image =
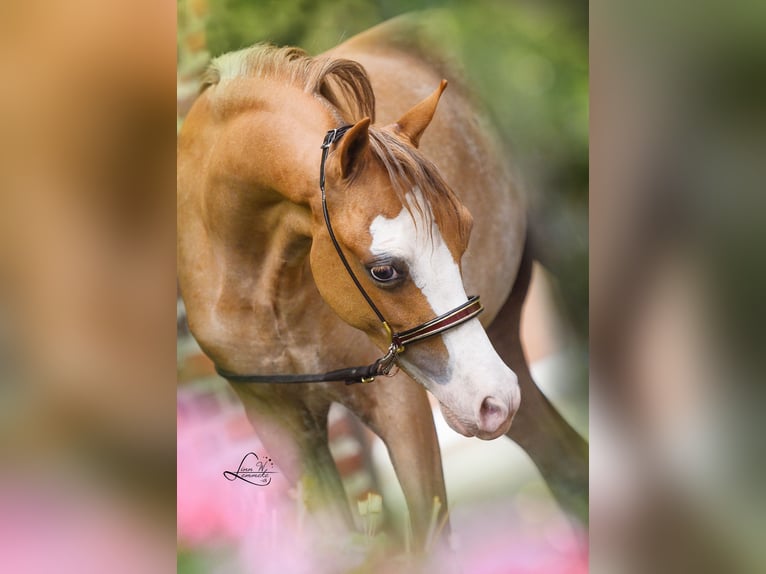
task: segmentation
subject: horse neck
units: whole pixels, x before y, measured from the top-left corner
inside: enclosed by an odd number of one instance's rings
[[[243,114],[231,123],[229,137],[219,140],[237,143],[229,149],[220,149],[220,156],[236,168],[225,170],[234,174],[235,181],[227,180],[217,189],[213,189],[205,201],[206,227],[210,233],[217,283],[210,292],[215,294],[210,310],[214,325],[208,348],[224,368],[244,372],[252,371],[285,373],[323,368],[317,357],[333,359],[326,333],[348,333],[349,327],[342,323],[323,301],[314,283],[308,260],[311,245],[312,212],[299,192],[319,193],[318,181],[321,143],[326,131],[336,125],[326,108],[315,98],[298,90],[274,90],[265,90],[272,100],[259,109]]]

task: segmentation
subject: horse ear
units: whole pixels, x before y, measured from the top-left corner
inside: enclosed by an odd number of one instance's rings
[[[418,147],[421,135],[432,120],[433,116],[442,93],[447,85],[447,81],[443,79],[440,83],[439,87],[429,96],[416,105],[402,116],[393,127],[394,132],[410,141],[414,147]]]
[[[336,153],[338,153],[341,175],[344,178],[348,178],[353,171],[355,166],[368,147],[369,143],[368,129],[371,121],[369,117],[365,117],[357,123],[345,133],[338,143]]]

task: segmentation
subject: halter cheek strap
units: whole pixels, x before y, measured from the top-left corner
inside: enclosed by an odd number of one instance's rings
[[[330,147],[342,137],[352,126],[348,125],[328,131],[321,146],[322,152],[319,178],[323,215],[330,238],[337,253],[349,276],[372,310],[381,322],[390,339],[390,345],[385,355],[369,365],[342,369],[319,374],[275,375],[237,374],[222,369],[216,366],[217,373],[232,382],[245,383],[302,383],[344,381],[348,384],[373,382],[376,377],[390,374],[397,362],[398,356],[404,352],[407,345],[435,336],[470,320],[479,315],[483,310],[479,296],[472,296],[463,304],[431,320],[405,331],[394,332],[382,313],[371,298],[354,272],[336,237],[332,226],[326,201],[325,184],[325,165]]]

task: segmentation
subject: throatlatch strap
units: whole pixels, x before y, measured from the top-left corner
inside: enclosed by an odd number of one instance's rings
[[[241,383],[261,383],[284,384],[329,382],[344,381],[348,384],[362,383],[379,375],[376,363],[365,366],[341,369],[324,373],[314,374],[280,375],[257,375],[253,374],[241,375],[229,372],[216,366],[216,372],[222,377],[232,382]]]

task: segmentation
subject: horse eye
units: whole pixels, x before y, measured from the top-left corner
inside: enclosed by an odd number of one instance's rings
[[[389,265],[380,265],[378,266],[371,267],[369,271],[371,276],[377,281],[384,283],[393,281],[399,278],[399,274],[393,266]]]

